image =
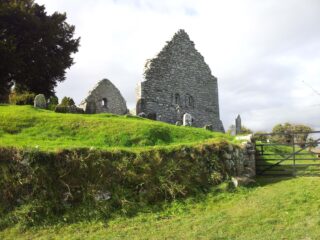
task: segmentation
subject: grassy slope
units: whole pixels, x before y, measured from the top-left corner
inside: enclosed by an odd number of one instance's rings
[[[140,118],[107,114],[86,115],[74,114],[61,114],[39,109],[35,109],[30,106],[16,106],[0,105],[0,146],[31,147],[39,146],[43,150],[54,150],[60,148],[87,147],[105,148],[116,147],[133,147],[138,148],[140,147],[172,145],[193,143],[214,138],[231,140],[231,137],[220,133],[214,133],[203,129],[180,127],[160,122]]]
[[[320,233],[320,178],[300,178],[291,179],[277,179],[278,181],[262,179],[258,179],[258,184],[251,188],[243,188],[233,192],[224,191],[223,185],[213,189],[211,193],[200,198],[174,202],[161,211],[141,214],[132,218],[118,218],[109,222],[88,222],[62,226],[52,226],[41,229],[32,229],[22,232],[16,228],[6,230],[0,234],[0,239],[241,239],[245,240],[252,239],[319,239]]]

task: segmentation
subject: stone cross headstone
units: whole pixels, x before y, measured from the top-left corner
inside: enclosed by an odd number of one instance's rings
[[[183,116],[183,126],[192,126],[193,118],[192,120],[192,115],[188,113],[185,113]]]
[[[46,109],[46,105],[47,105],[45,97],[43,94],[39,94],[35,96],[34,103],[34,107],[37,108]]]
[[[239,114],[235,120],[235,127],[236,135],[241,133],[241,118]]]

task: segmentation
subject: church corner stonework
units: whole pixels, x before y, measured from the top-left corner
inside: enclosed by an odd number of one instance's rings
[[[143,112],[149,118],[173,124],[182,120],[184,114],[187,113],[191,115],[193,119],[192,126],[199,127],[203,127],[211,124],[214,131],[224,131],[223,125],[220,119],[218,93],[218,87],[217,78],[212,75],[209,67],[205,62],[203,57],[195,48],[194,44],[184,30],[179,30],[154,59],[149,60],[146,62],[143,81],[137,86],[137,102],[136,111],[137,115]]]
[[[128,109],[127,108],[126,103],[120,92],[112,83],[112,82],[107,79],[102,79],[104,80],[99,81],[95,87],[90,91],[86,99],[81,102],[80,107],[85,111],[83,112],[91,114],[98,113],[109,113],[122,115],[128,113]]]

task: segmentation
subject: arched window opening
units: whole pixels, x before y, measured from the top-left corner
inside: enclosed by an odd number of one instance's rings
[[[187,94],[185,98],[185,105],[186,107],[190,107],[193,108],[194,106],[194,101],[193,97],[188,94]]]
[[[102,108],[103,107],[107,107],[108,102],[106,98],[103,98],[101,101]]]
[[[180,105],[180,96],[177,92],[175,95],[175,104]]]
[[[194,105],[194,100],[192,96],[189,96],[188,101],[189,108],[190,107],[192,107],[193,109]]]

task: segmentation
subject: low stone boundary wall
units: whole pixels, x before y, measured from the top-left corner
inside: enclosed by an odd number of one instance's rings
[[[226,142],[211,142],[192,146],[181,146],[170,148],[157,148],[141,151],[114,150],[116,151],[81,149],[63,150],[56,152],[43,152],[36,150],[24,150],[12,148],[0,148],[0,209],[5,209],[9,212],[19,206],[36,200],[42,207],[35,211],[60,213],[69,207],[90,202],[103,202],[104,206],[108,206],[106,211],[111,212],[115,209],[123,209],[127,212],[131,208],[144,204],[184,197],[200,192],[205,192],[215,185],[234,176],[241,176],[245,174],[249,176],[254,176],[254,158],[251,144],[237,145]]]

